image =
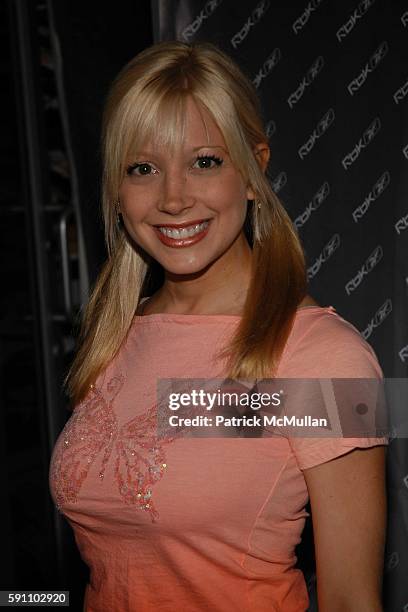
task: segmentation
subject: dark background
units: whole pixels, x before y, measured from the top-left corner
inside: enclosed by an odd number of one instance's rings
[[[125,1],[110,3],[11,0],[0,4],[2,95],[1,134],[0,242],[3,279],[0,306],[0,465],[3,493],[0,506],[3,552],[1,590],[70,590],[72,610],[80,610],[88,570],[80,559],[69,527],[55,510],[48,492],[48,468],[51,449],[69,414],[61,383],[73,353],[77,316],[105,257],[99,201],[100,175],[99,133],[101,113],[108,86],[124,63],[155,40],[178,38],[185,41],[208,40],[217,44],[238,61],[260,93],[271,149],[270,179],[297,227],[306,252],[311,294],[321,305],[333,305],[344,318],[352,322],[374,348],[387,378],[407,378],[408,361],[408,202],[408,3],[383,0],[298,0],[288,3],[272,0],[237,3],[233,0]],[[392,439],[388,454],[388,484],[389,514],[384,573],[384,609],[388,612],[408,610],[407,570],[408,566],[408,455],[406,439]],[[308,520],[303,542],[297,553],[311,593],[311,610],[316,610],[315,598],[312,520]]]

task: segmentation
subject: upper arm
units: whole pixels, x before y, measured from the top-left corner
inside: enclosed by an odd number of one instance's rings
[[[385,467],[386,446],[377,446],[370,448],[356,449],[341,456],[303,471],[310,497],[314,535],[319,612],[342,610],[354,610],[375,612],[380,610],[386,518]]]

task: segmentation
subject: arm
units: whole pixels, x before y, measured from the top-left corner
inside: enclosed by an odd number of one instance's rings
[[[381,596],[386,520],[385,465],[385,446],[376,446],[365,449],[355,449],[348,453],[332,460],[303,471],[310,497],[314,533],[316,564],[318,607],[320,612],[382,612]]]

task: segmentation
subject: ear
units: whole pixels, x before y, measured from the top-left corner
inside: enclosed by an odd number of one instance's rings
[[[265,172],[269,161],[270,155],[270,151],[269,147],[267,143],[258,143],[254,148],[254,154],[263,172]]]
[[[263,173],[265,173],[269,161],[270,155],[270,151],[269,147],[267,143],[258,143],[253,149],[255,157]],[[251,187],[248,185],[247,192],[247,199],[251,200],[255,199],[255,195]]]

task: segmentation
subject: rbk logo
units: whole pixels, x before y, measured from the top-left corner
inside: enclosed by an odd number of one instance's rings
[[[253,80],[253,85],[254,83],[255,88],[258,88],[263,79],[268,75],[281,59],[281,52],[279,48],[275,48],[271,54],[266,60],[256,76]]]
[[[313,211],[317,210],[325,200],[328,196],[330,192],[330,187],[327,181],[321,185],[321,186],[307,206],[305,210],[294,220],[294,224],[297,229],[299,229],[307,222],[311,215]]]
[[[377,311],[374,316],[368,324],[366,328],[361,332],[364,339],[368,339],[371,335],[374,329],[380,325],[388,316],[392,310],[392,302],[389,297],[380,307]]]
[[[296,90],[290,95],[287,101],[291,109],[302,97],[307,86],[311,84],[323,68],[324,64],[324,58],[320,55],[314,62],[306,74],[303,78],[300,84]]]
[[[405,98],[408,93],[408,79],[405,84],[400,88],[396,91],[393,97],[396,104],[397,104],[402,100]]]
[[[329,109],[320,121],[314,131],[306,142],[298,151],[299,156],[302,160],[308,155],[314,146],[317,139],[321,137],[328,129],[335,119],[335,114],[333,109]]]
[[[342,42],[355,26],[358,19],[362,18],[368,10],[374,3],[375,0],[363,0],[357,7],[354,12],[343,26],[336,32],[336,36],[339,42]]]
[[[360,285],[364,277],[371,272],[374,267],[379,263],[383,256],[383,250],[380,244],[374,250],[369,256],[364,264],[353,279],[350,280],[345,286],[346,293],[349,295]]]
[[[235,49],[241,44],[248,34],[251,28],[257,24],[266,12],[270,5],[270,0],[260,0],[262,1],[255,7],[244,26],[235,34],[231,40],[231,44]]]
[[[386,55],[388,51],[388,45],[387,41],[383,41],[377,49],[372,56],[369,61],[369,68],[373,71],[384,58]]]
[[[367,78],[369,73],[373,72],[386,55],[388,51],[388,44],[385,40],[376,50],[367,63],[361,72],[356,78],[352,80],[348,86],[348,90],[351,96],[358,91],[365,82]]]
[[[404,362],[408,361],[408,345],[406,345],[400,350],[398,354],[402,362]]]
[[[386,565],[387,571],[390,571],[394,569],[399,563],[399,553],[396,551],[392,553],[389,557]]]
[[[383,193],[390,183],[390,174],[387,170],[378,180],[375,184],[372,191],[373,194],[375,199],[376,199]]]
[[[339,247],[340,245],[340,235],[335,233],[326,245],[314,263],[307,270],[307,277],[309,281],[317,274],[321,267],[324,262],[326,262]]]
[[[281,191],[286,184],[287,182],[287,176],[286,174],[283,170],[272,182],[271,184],[274,192],[277,194]]]
[[[299,33],[301,31],[308,21],[312,12],[317,9],[320,4],[321,4],[322,0],[311,0],[308,4],[303,12],[297,20],[293,23],[292,27],[295,34]]]
[[[366,130],[363,135],[363,141],[364,145],[366,145],[370,143],[379,131],[381,128],[381,123],[379,118],[377,117],[372,123]]]
[[[404,217],[400,218],[395,225],[395,227],[397,234],[399,234],[403,231],[407,229],[408,229],[408,212]]]
[[[367,197],[362,204],[355,209],[352,214],[353,218],[356,223],[364,216],[371,204],[377,200],[379,196],[383,193],[390,183],[390,174],[387,170],[377,181],[370,192]]]
[[[182,31],[181,35],[183,39],[187,42],[193,38],[197,31],[201,28],[203,21],[211,16],[220,4],[221,4],[222,0],[208,0],[204,7],[191,24],[190,24]]]
[[[276,131],[276,125],[274,121],[272,120],[270,120],[267,124],[265,129],[267,138],[270,139],[272,136]]]
[[[351,152],[344,157],[342,161],[342,165],[346,171],[356,160],[359,156],[362,149],[366,147],[375,137],[381,128],[381,123],[379,118],[377,117],[370,125],[365,131],[359,141]]]

